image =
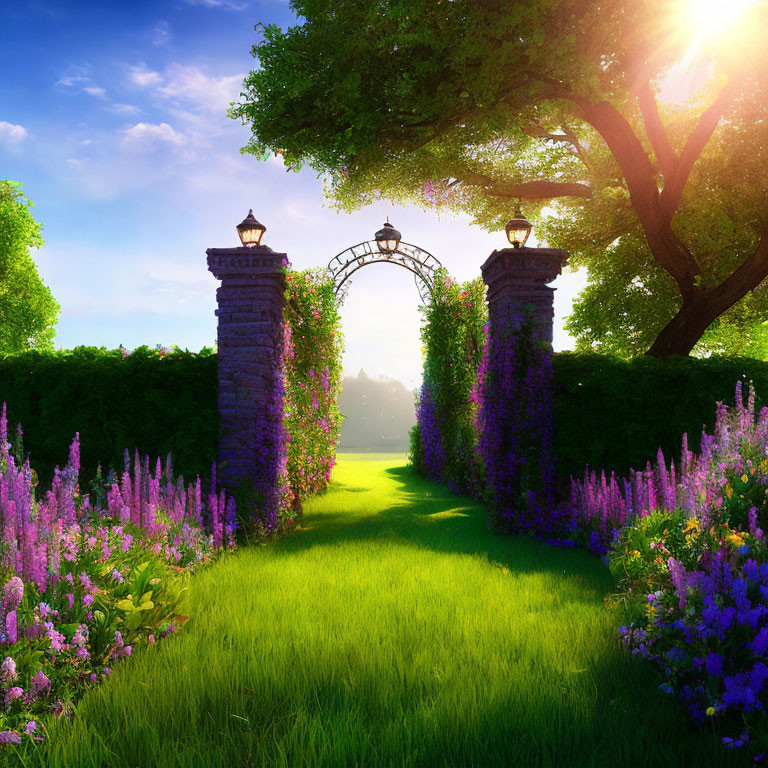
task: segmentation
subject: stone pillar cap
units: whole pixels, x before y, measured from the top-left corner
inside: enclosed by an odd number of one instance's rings
[[[481,272],[486,283],[493,281],[503,276],[508,277],[514,276],[536,282],[549,283],[557,277],[566,263],[569,255],[567,251],[563,249],[521,247],[516,249],[511,247],[493,251],[481,268]]]

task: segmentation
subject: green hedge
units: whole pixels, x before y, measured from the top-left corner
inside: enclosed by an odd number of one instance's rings
[[[603,468],[625,474],[630,467],[643,468],[648,460],[653,460],[659,447],[678,464],[682,434],[687,431],[691,450],[698,450],[703,425],[711,434],[714,422],[716,401],[733,402],[736,380],[754,381],[758,408],[768,403],[768,363],[746,358],[713,357],[706,359],[677,357],[660,360],[643,356],[628,361],[604,355],[563,352],[553,354],[555,411],[555,451],[558,475],[565,487],[570,474],[583,475],[585,463],[598,471]]]
[[[43,487],[51,482],[54,466],[66,465],[70,444],[76,431],[81,434],[81,480],[91,480],[99,462],[122,473],[124,448],[164,459],[168,451],[172,453],[175,472],[191,481],[198,474],[209,477],[211,462],[216,456],[219,423],[217,401],[217,357],[209,350],[193,353],[175,350],[167,354],[141,347],[124,358],[121,351],[90,347],[53,352],[29,352],[0,358],[0,403],[8,402],[9,439],[13,441],[17,422],[22,424],[24,447]]]
[[[119,350],[79,347],[70,351],[26,353],[0,358],[0,403],[8,402],[9,438],[15,434],[15,424],[23,424],[25,449],[43,485],[50,482],[55,465],[64,466],[75,431],[81,434],[82,479],[92,478],[98,462],[121,471],[124,447],[155,457],[172,452],[176,470],[187,478],[207,477],[218,446],[217,357],[209,349],[197,354],[176,350],[164,355],[143,346],[124,358]],[[711,432],[717,399],[732,402],[736,379],[754,381],[759,407],[768,403],[768,363],[744,358],[678,358],[661,361],[643,356],[629,361],[601,355],[563,352],[553,355],[555,407],[555,451],[558,473],[565,491],[570,474],[581,475],[585,465],[624,473],[653,459],[659,446],[678,463],[681,433],[688,432],[690,447],[696,451],[703,424]]]

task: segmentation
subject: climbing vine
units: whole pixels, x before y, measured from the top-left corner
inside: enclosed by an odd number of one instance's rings
[[[417,424],[411,435],[411,459],[417,470],[459,492],[479,493],[482,485],[477,447],[476,427],[477,401],[473,396],[484,345],[483,329],[487,321],[487,310],[484,297],[485,287],[481,278],[461,284],[451,279],[443,268],[436,273],[432,299],[422,310],[425,320],[422,333],[425,356],[423,382],[417,405]]]
[[[299,500],[326,488],[334,464],[341,423],[338,401],[341,385],[342,336],[333,282],[323,269],[311,269],[300,272],[288,271],[286,275],[285,344],[285,401],[284,424],[288,432],[287,469],[291,490]]]
[[[552,390],[552,369],[548,343],[536,339],[533,315],[527,312],[516,329],[501,329],[494,334],[487,327],[483,360],[479,368],[476,395],[478,405],[477,434],[484,468],[489,525],[496,532],[505,533],[527,531],[542,535],[552,535],[554,501],[555,469],[553,453]]]

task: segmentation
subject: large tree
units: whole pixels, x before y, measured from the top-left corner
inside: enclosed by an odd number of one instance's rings
[[[252,126],[252,138],[244,150],[262,157],[278,151],[289,166],[311,165],[329,180],[330,195],[352,208],[379,196],[405,201],[435,200],[472,213],[480,225],[500,227],[516,200],[526,200],[526,211],[533,214],[554,200],[573,224],[578,252],[585,237],[592,251],[608,249],[633,236],[673,287],[672,315],[649,345],[650,355],[688,354],[713,321],[757,287],[768,274],[768,216],[766,210],[768,126],[766,50],[760,35],[766,24],[764,1],[735,0],[723,9],[707,0],[402,0],[292,0],[301,22],[285,31],[273,26],[262,28],[263,40],[253,48],[261,66],[246,78],[242,102],[232,106],[231,115]],[[705,216],[718,206],[692,177],[706,148],[725,146],[736,164],[725,181],[740,189],[739,208]],[[660,105],[657,92],[673,66],[685,58],[690,67],[708,73],[706,85],[683,107]],[[738,254],[717,260],[723,220],[738,234]],[[551,225],[550,245],[568,242],[568,232]]]
[[[53,349],[53,340],[60,307],[53,297],[49,288],[42,282],[29,249],[42,246],[41,224],[34,219],[30,211],[32,204],[24,195],[18,182],[0,180],[0,353],[14,353],[32,349]]]

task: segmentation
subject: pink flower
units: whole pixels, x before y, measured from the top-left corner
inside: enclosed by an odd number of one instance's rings
[[[23,694],[23,688],[16,686],[9,689],[6,694],[6,703],[9,703],[17,698],[21,697]]]
[[[72,593],[66,593],[65,596],[67,600],[69,611],[73,608],[75,600],[74,599],[74,594]]]
[[[27,723],[25,729],[25,733],[30,734],[34,734],[37,730],[37,725],[36,721],[32,720]]]
[[[16,744],[21,744],[21,738],[19,734],[13,731],[3,730],[5,731],[0,731],[0,743],[7,744],[11,743]]]
[[[50,693],[51,682],[41,670],[32,678],[32,689],[30,694],[33,698],[42,692]]]
[[[92,605],[94,601],[94,598],[92,594],[86,594],[83,598],[83,605],[87,607]]]
[[[15,610],[13,610],[7,613],[5,622],[6,626],[7,638],[9,644],[13,644],[17,642],[18,636],[17,614]]]
[[[5,684],[17,678],[16,664],[14,659],[7,656],[0,666],[0,678]]]
[[[12,610],[16,608],[22,602],[24,591],[24,586],[23,582],[18,576],[14,576],[3,586],[3,597],[7,602],[7,609]]]

